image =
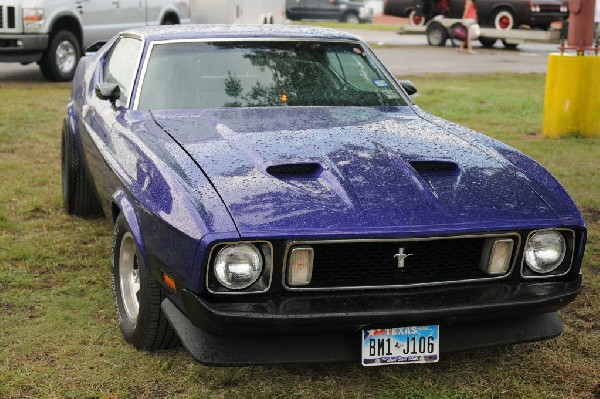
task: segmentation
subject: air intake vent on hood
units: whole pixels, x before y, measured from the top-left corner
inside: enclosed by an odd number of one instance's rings
[[[455,171],[458,167],[456,163],[449,161],[436,161],[429,160],[425,161],[410,161],[410,165],[419,173],[445,172]]]
[[[274,165],[267,167],[266,171],[270,174],[274,176],[283,178],[288,177],[314,177],[319,172],[321,168],[318,163],[298,163],[296,164],[284,164]]]

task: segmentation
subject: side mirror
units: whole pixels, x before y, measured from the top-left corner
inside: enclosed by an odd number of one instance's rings
[[[102,100],[109,100],[114,107],[117,101],[120,97],[120,87],[115,83],[111,83],[101,82],[96,85],[95,89],[95,93],[98,98]]]
[[[409,80],[399,80],[398,82],[402,88],[406,91],[408,95],[412,95],[416,93],[417,93],[417,89],[415,85]]]

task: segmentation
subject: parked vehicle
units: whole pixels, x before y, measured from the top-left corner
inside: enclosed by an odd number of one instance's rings
[[[192,22],[200,24],[281,24],[286,21],[285,0],[191,0],[192,18]]]
[[[580,290],[586,228],[580,212],[559,182],[529,157],[491,138],[428,114],[413,104],[407,94],[417,92],[412,83],[393,79],[360,37],[332,30],[298,26],[191,25],[166,28],[149,27],[125,31],[78,65],[64,124],[62,167],[64,207],[70,213],[87,217],[102,212],[114,226],[111,270],[119,324],[126,341],[141,349],[168,348],[180,340],[195,359],[205,364],[238,365],[294,362],[355,361],[368,365],[402,362],[435,362],[443,352],[546,339],[559,335],[563,327],[556,311],[574,299]]]
[[[477,0],[478,19],[480,26],[487,26],[502,30],[508,30],[525,25],[532,28],[548,29],[553,21],[560,21],[568,17],[568,0]],[[436,15],[444,15],[450,18],[462,18],[465,0],[430,0],[434,5],[435,11],[426,15],[418,11],[422,0],[385,0],[383,14],[409,18],[409,22],[414,25],[422,25]]]
[[[336,20],[350,23],[371,22],[373,19],[373,10],[365,5],[364,1],[358,0],[286,0],[286,13],[288,18],[292,20],[311,19]]]
[[[47,79],[55,81],[67,81],[71,79],[83,50],[96,41],[106,41],[124,29],[149,25],[190,23],[188,0],[117,0],[113,1],[95,0],[34,0],[30,1],[18,0],[0,0],[0,62],[19,62],[23,64],[38,62],[42,73]]]

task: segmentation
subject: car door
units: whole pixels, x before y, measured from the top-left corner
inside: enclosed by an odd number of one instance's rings
[[[83,120],[80,128],[82,144],[87,155],[86,162],[90,165],[89,170],[100,198],[110,198],[115,191],[118,184],[118,180],[112,170],[121,170],[131,173],[128,169],[127,164],[132,162],[127,141],[114,132],[114,127],[127,111],[142,48],[142,42],[135,38],[121,37],[113,46],[104,59],[103,72],[97,79],[101,82],[118,84],[122,96],[113,104],[109,101],[98,98],[94,92],[89,93],[86,105],[82,111]]]

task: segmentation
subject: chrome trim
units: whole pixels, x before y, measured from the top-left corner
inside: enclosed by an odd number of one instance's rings
[[[522,255],[520,274],[522,278],[527,279],[543,279],[559,277],[567,275],[571,270],[573,266],[573,262],[576,250],[575,246],[576,242],[576,234],[575,230],[566,228],[547,228],[541,229],[533,230],[529,233],[525,240],[523,248],[523,257]],[[532,235],[542,231],[560,231],[558,232],[566,231],[572,234],[570,245],[571,243],[571,257],[569,266],[564,273],[560,274],[552,274],[552,272],[545,274],[539,274],[534,271],[526,264],[524,251],[526,245],[528,241]],[[536,273],[536,275],[528,276],[524,274],[525,267],[531,271],[532,273]],[[567,248],[569,248],[568,243],[567,244]],[[561,266],[559,265],[557,269]],[[567,237],[564,238],[567,240]],[[563,262],[565,261],[563,258]]]
[[[305,241],[291,241],[287,244],[284,255],[282,274],[282,284],[283,288],[289,291],[333,291],[375,289],[404,288],[410,288],[428,286],[434,286],[487,281],[504,279],[511,275],[516,265],[521,245],[521,236],[515,231],[510,233],[486,234],[474,234],[451,236],[428,237],[420,238],[390,239],[355,239],[345,240],[341,239],[331,240]],[[288,286],[286,282],[286,275],[289,251],[294,246],[299,245],[324,244],[334,244],[374,242],[394,242],[401,243],[406,242],[427,241],[446,240],[472,238],[489,238],[515,237],[516,245],[515,253],[510,266],[505,274],[498,276],[492,276],[484,278],[434,282],[428,283],[420,283],[400,285],[355,286],[341,287],[309,288],[298,288]]]
[[[268,241],[256,240],[251,241],[228,241],[215,243],[211,248],[208,260],[206,265],[205,280],[205,287],[209,293],[217,295],[248,295],[264,293],[270,289],[272,282],[274,266],[273,256],[274,252],[272,243]],[[260,281],[260,277],[250,286],[238,291],[217,292],[210,289],[208,284],[209,280],[209,274],[212,269],[212,263],[215,251],[215,248],[230,245],[243,244],[254,244],[258,243],[263,244],[267,244],[270,250],[269,259],[264,259],[265,263],[265,268],[270,265],[270,269],[268,279],[268,284],[264,290],[256,291],[246,291],[253,287],[256,283]],[[262,253],[261,249],[259,247],[258,250]]]
[[[101,66],[102,74],[102,81],[105,82],[106,78],[104,71],[105,71],[105,65],[107,56],[112,53],[112,52],[115,47],[120,41],[123,38],[131,39],[140,41],[140,50],[138,55],[135,60],[135,64],[139,66],[142,56],[144,52],[144,47],[145,43],[143,38],[138,35],[125,32],[119,34],[119,39],[115,41],[109,49],[105,53],[102,58]],[[136,80],[138,77],[138,73],[139,67],[134,69],[132,78],[131,82],[131,86],[128,93],[128,99],[127,104],[124,104],[126,108],[130,109],[132,101],[133,90],[135,86]]]
[[[140,93],[144,82],[148,62],[154,46],[160,45],[180,43],[195,43],[218,42],[304,42],[360,44],[374,61],[384,74],[390,83],[395,87],[407,104],[412,105],[413,103],[401,87],[396,79],[383,64],[364,40],[360,39],[341,38],[337,39],[325,38],[301,38],[279,37],[261,38],[255,37],[249,38],[230,37],[226,38],[212,38],[190,39],[172,39],[156,41],[151,42],[148,46],[139,75],[139,83],[135,95],[135,100],[132,107],[133,110],[138,110]]]

